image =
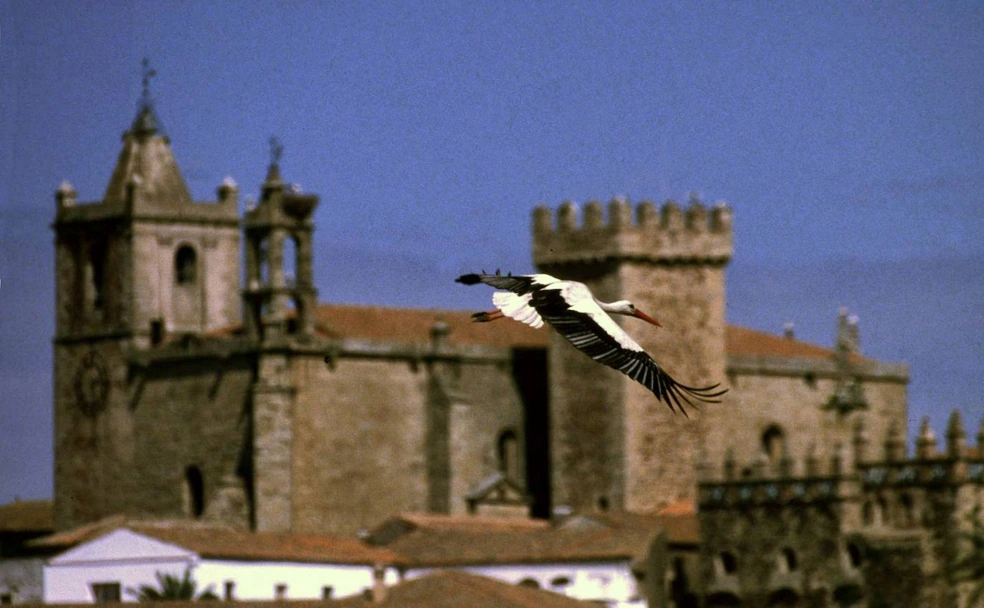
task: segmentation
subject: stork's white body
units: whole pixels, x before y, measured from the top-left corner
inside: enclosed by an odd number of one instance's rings
[[[504,316],[540,329],[546,321],[573,345],[593,359],[617,370],[644,385],[672,409],[676,406],[683,410],[682,402],[693,405],[688,397],[705,402],[716,403],[725,390],[713,391],[719,386],[695,387],[683,385],[672,379],[607,313],[613,313],[637,317],[657,326],[659,322],[640,311],[630,302],[625,300],[609,303],[598,301],[586,285],[580,282],[561,280],[546,274],[522,275],[464,274],[456,280],[467,285],[483,283],[505,290],[492,295],[497,311],[473,314],[475,321],[491,321]]]

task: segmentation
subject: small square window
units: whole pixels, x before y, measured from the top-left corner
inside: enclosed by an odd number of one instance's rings
[[[103,583],[94,583],[91,585],[92,593],[95,603],[112,603],[121,601],[121,584],[118,582],[105,582]]]
[[[333,586],[322,586],[322,599],[331,599],[333,595],[334,591]]]
[[[282,583],[275,585],[275,599],[281,600],[282,599],[286,599],[287,595],[287,585]]]
[[[235,581],[225,581],[224,586],[224,599],[228,601],[234,600],[235,588]]]

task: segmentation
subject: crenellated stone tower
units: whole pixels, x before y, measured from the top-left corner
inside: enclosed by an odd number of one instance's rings
[[[633,208],[628,201],[617,199],[609,203],[607,221],[600,202],[587,202],[580,222],[576,205],[565,201],[555,213],[543,207],[534,210],[533,259],[538,271],[586,283],[600,300],[628,299],[663,323],[663,330],[627,321],[623,326],[678,382],[698,386],[726,381],[724,269],[732,255],[731,210],[722,202],[709,209],[694,199],[685,210],[672,200],[660,207],[645,201]],[[704,426],[721,406],[707,405],[685,417],[673,414],[645,388],[617,372],[593,362],[553,333],[549,353],[552,483],[553,505],[578,510],[604,509],[650,511],[677,500],[695,498],[697,460],[702,447]]]

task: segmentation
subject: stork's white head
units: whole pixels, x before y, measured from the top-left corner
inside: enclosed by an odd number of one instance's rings
[[[631,301],[625,300],[622,300],[610,303],[600,303],[602,307],[606,312],[636,317],[649,323],[657,327],[663,327],[658,321],[635,307]]]

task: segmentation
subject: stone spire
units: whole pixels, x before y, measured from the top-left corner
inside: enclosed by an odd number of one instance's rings
[[[157,73],[149,69],[148,64],[144,59],[143,88],[136,118],[130,128],[123,136],[123,146],[103,197],[103,202],[123,202],[138,197],[153,204],[187,204],[193,202],[175,159],[167,138],[162,133],[149,92],[149,79]]]
[[[930,425],[929,418],[925,416],[922,420],[919,433],[916,440],[916,447],[917,457],[923,459],[932,457],[935,453],[937,438]]]
[[[946,435],[947,445],[947,451],[950,456],[958,457],[962,455],[966,442],[966,435],[959,410],[954,410],[951,415],[949,421]]]

